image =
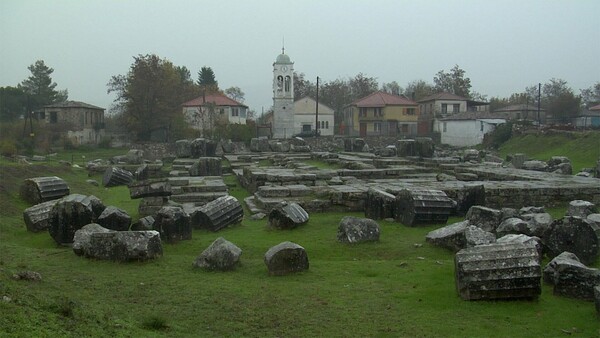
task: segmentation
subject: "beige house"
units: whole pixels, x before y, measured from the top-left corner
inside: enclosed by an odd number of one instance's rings
[[[46,122],[44,124],[56,126],[65,132],[67,137],[76,145],[87,144],[98,144],[104,135],[104,108],[97,107],[83,102],[75,101],[67,101],[63,102],[44,106],[42,109],[36,112],[37,119]]]
[[[314,133],[317,120],[316,117],[316,100],[310,97],[305,97],[294,102],[294,134],[307,134]],[[324,136],[330,136],[334,135],[334,110],[327,106],[319,102],[318,107],[318,125],[319,135]]]
[[[476,101],[447,92],[443,92],[434,94],[418,101],[421,114],[430,115],[437,117],[444,117],[450,115],[467,112],[471,112],[476,111],[483,112],[487,111],[487,107],[489,103]]]
[[[237,124],[246,124],[247,113],[248,107],[228,97],[224,94],[219,92],[204,95],[186,102],[182,104],[184,116],[187,122],[191,127],[204,133],[214,127],[217,121],[222,121],[226,123]]]
[[[494,111],[494,115],[501,115],[508,120],[523,120],[536,121],[542,124],[546,124],[546,113],[545,109],[540,108],[539,113],[538,112],[538,107],[533,105],[525,104],[515,104],[517,105],[512,105],[501,108]]]

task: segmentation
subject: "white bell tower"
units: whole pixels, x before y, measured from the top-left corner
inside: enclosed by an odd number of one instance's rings
[[[276,60],[273,64],[273,138],[291,138],[294,131],[294,105],[293,62],[291,62],[289,56],[285,54],[285,49],[282,47],[282,53],[277,56]]]

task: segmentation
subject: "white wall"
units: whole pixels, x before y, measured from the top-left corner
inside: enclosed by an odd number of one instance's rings
[[[489,133],[495,129],[495,125],[481,120],[450,120],[444,121],[436,120],[434,130],[440,132],[441,138],[441,143],[459,147],[465,147],[477,145],[482,143],[485,134]],[[446,124],[445,129],[444,124]]]

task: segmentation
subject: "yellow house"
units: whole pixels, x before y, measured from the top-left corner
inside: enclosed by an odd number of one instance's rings
[[[417,134],[417,125],[419,113],[419,108],[417,103],[403,96],[394,95],[379,91],[363,98],[357,100],[344,108],[344,116],[340,131],[343,134],[351,136],[373,136],[377,135],[390,136],[411,136]]]

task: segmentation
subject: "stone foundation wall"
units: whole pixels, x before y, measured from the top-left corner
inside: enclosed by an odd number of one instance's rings
[[[139,143],[135,144],[131,144],[130,149],[136,149],[144,151],[144,159],[151,160],[151,161],[158,160],[162,160],[166,158],[174,158],[176,155],[176,148],[175,143]]]

